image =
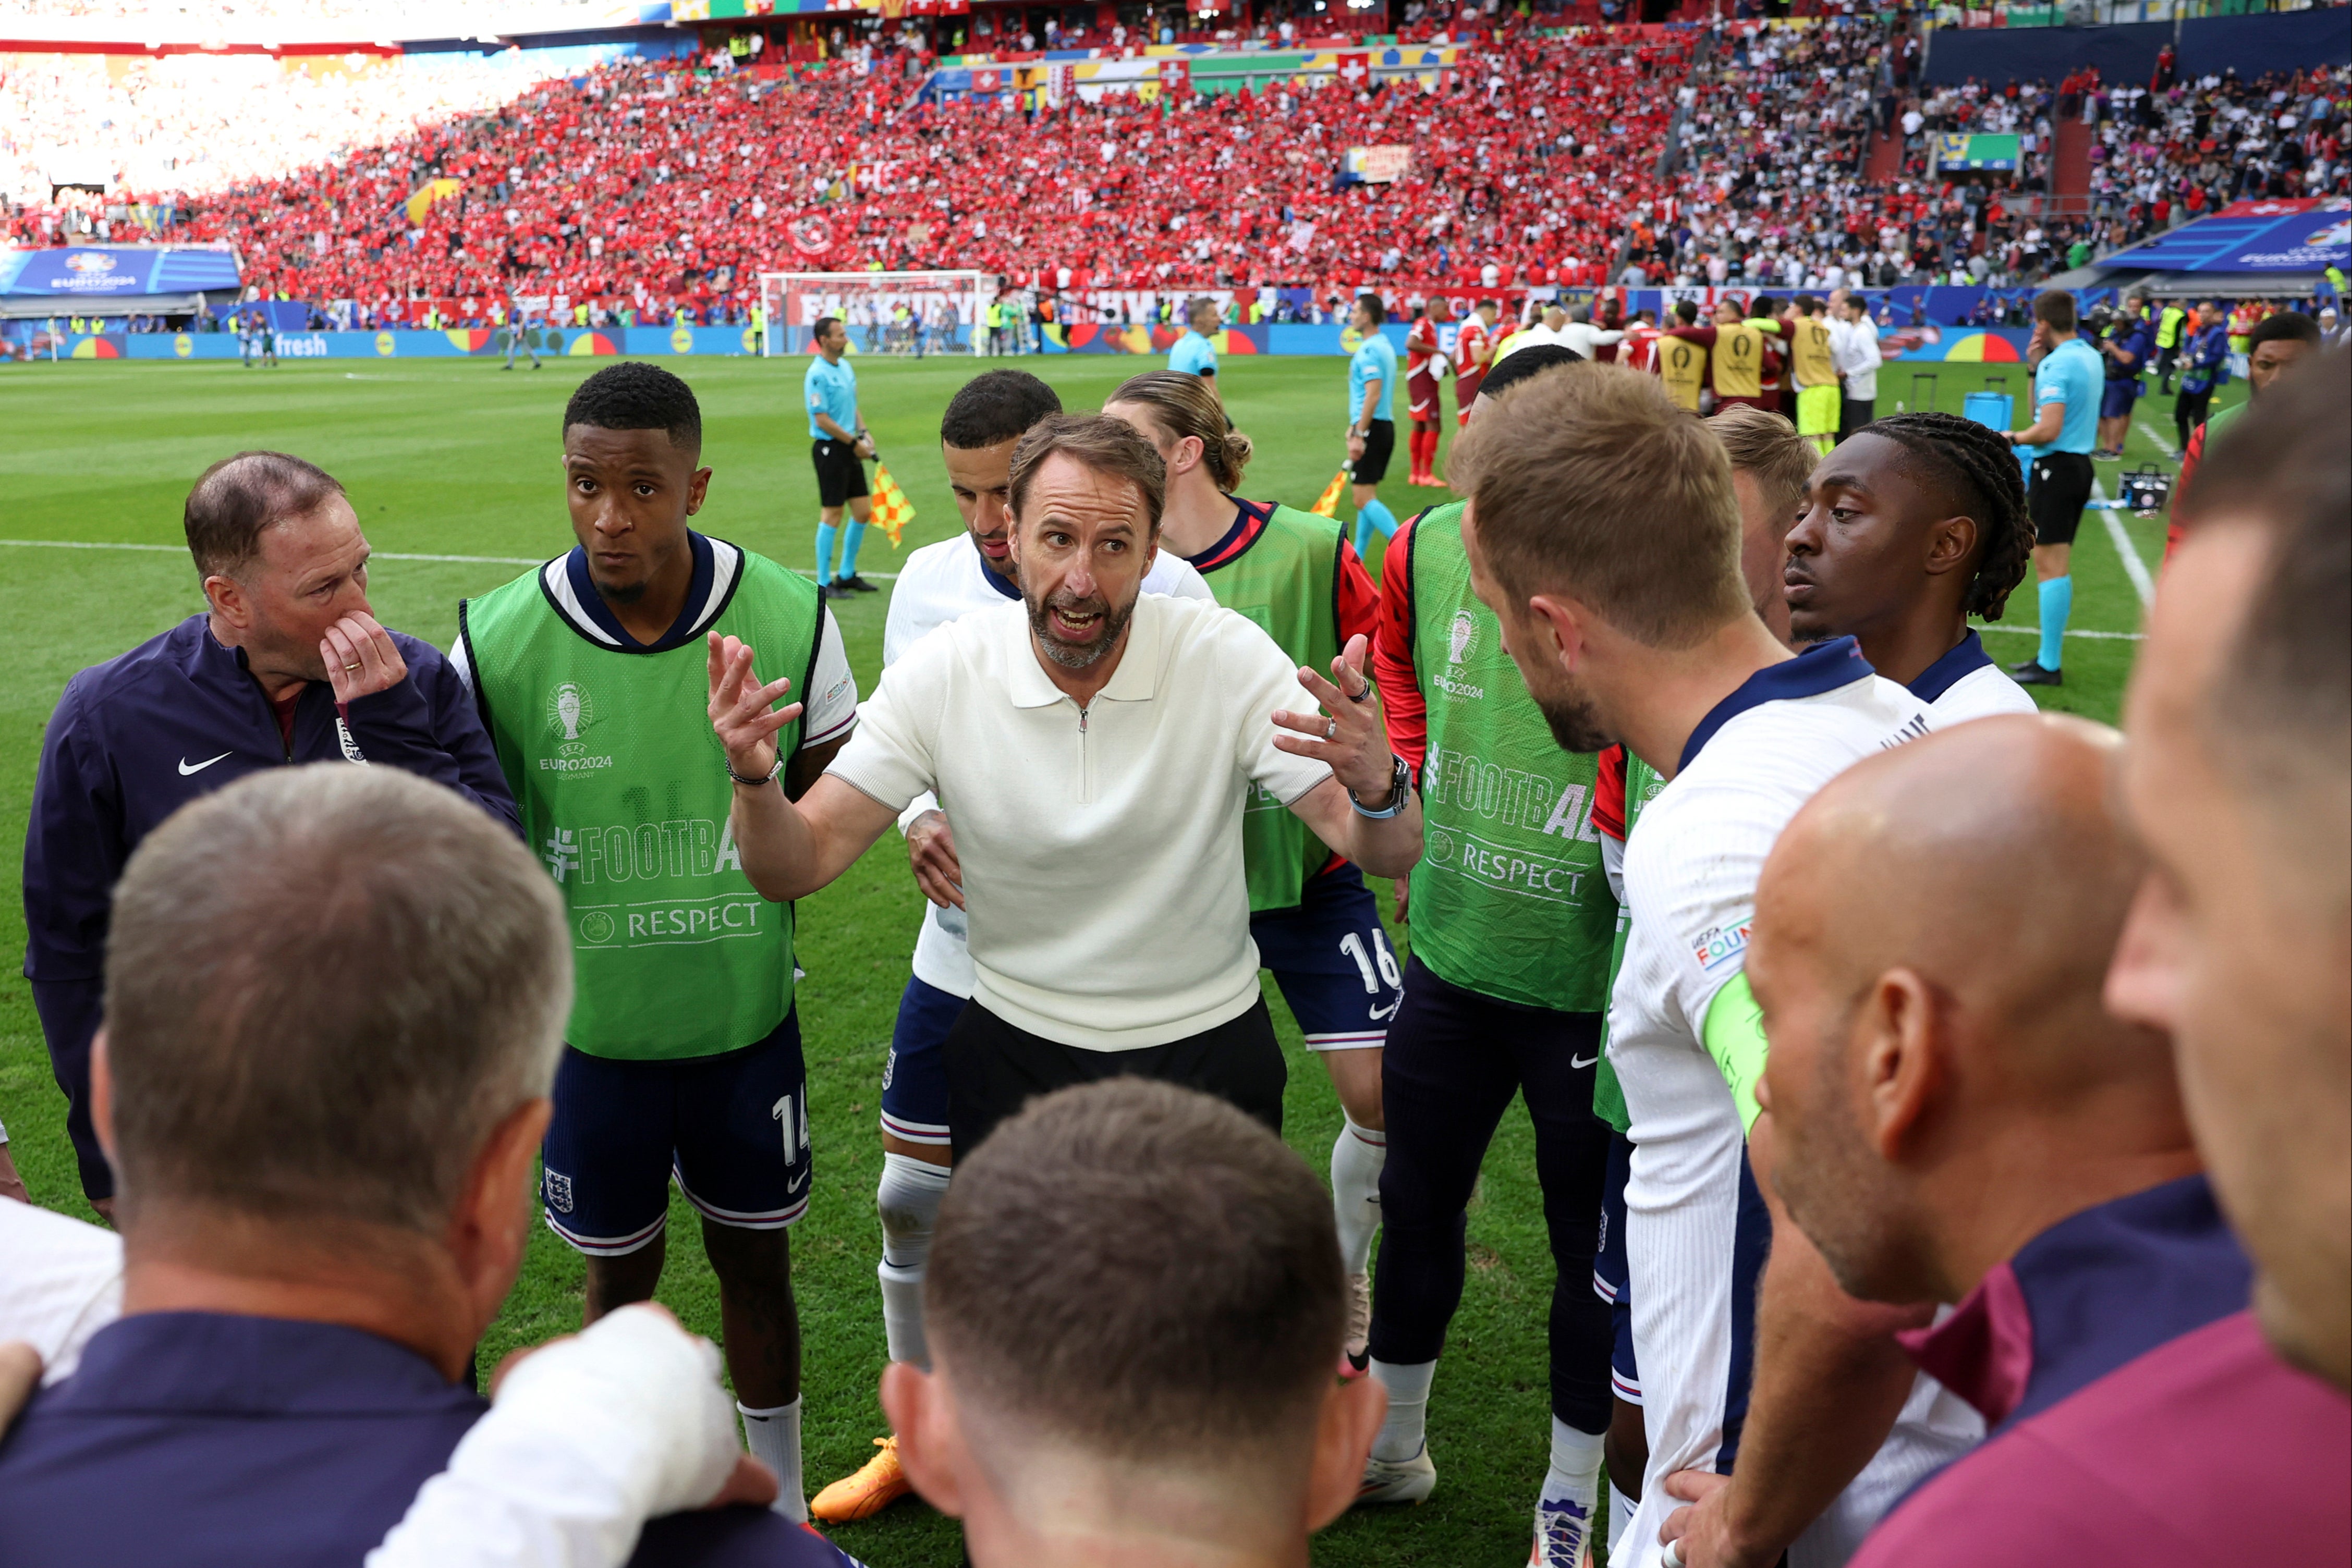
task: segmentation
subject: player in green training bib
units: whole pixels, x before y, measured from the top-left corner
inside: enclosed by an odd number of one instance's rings
[[[650,364],[622,363],[597,372],[572,395],[562,422],[566,493],[577,545],[567,554],[461,607],[457,668],[472,687],[520,813],[525,837],[562,891],[573,936],[576,991],[543,1151],[546,1223],[587,1258],[586,1320],[653,1295],[662,1271],[670,1181],[701,1214],[704,1246],[719,1281],[727,1359],[752,1452],[780,1474],[782,1509],[804,1518],[799,1447],[799,1336],[786,1229],[806,1211],[812,1174],[805,1076],[793,998],[793,911],[760,896],[744,877],[730,825],[734,786],[705,715],[710,634],[739,636],[794,673],[803,708],[780,738],[785,785],[797,795],[819,776],[854,727],[858,696],[838,631],[810,580],[688,525],[707,494],[698,406],[686,382]]]
[[[1280,801],[1259,790],[1244,814],[1244,863],[1252,913],[1251,932],[1263,964],[1272,970],[1308,1045],[1323,1061],[1344,1108],[1330,1166],[1338,1231],[1350,1281],[1349,1371],[1360,1375],[1367,1364],[1370,1311],[1370,1251],[1381,1218],[1380,1183],[1387,1145],[1381,1090],[1382,1046],[1402,998],[1402,972],[1360,871],[1318,840]],[[1104,412],[1138,426],[1169,465],[1160,543],[1199,570],[1219,603],[1254,621],[1300,665],[1325,672],[1351,639],[1377,634],[1379,591],[1335,520],[1281,506],[1236,498],[1251,444],[1231,430],[1214,390],[1195,375],[1159,371],[1132,378],[1114,392]]]

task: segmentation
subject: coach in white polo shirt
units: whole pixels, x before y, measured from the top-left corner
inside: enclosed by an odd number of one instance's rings
[[[1022,601],[972,612],[927,636],[886,672],[852,742],[797,803],[773,784],[774,735],[796,709],[770,710],[791,683],[758,684],[751,650],[730,639],[712,643],[710,715],[738,784],[732,825],[747,877],[770,899],[803,898],[839,876],[923,790],[935,791],[955,824],[976,989],[946,1043],[952,1134],[958,1158],[1034,1093],[1125,1072],[1183,1082],[1223,1097],[1278,1129],[1285,1070],[1259,988],[1243,868],[1242,813],[1254,788],[1265,788],[1328,844],[1377,876],[1402,875],[1420,856],[1422,820],[1406,766],[1391,753],[1360,637],[1334,663],[1335,684],[1297,669],[1253,622],[1211,603],[1139,593],[1156,551],[1166,475],[1157,451],[1124,421],[1061,415],[1037,424],[1015,449],[1011,495]]]

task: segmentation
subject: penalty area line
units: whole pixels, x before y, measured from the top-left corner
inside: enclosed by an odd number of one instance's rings
[[[2092,630],[2081,630],[2069,628],[2063,635],[2069,638],[2139,641],[2143,639],[2143,633]],[[2002,623],[1984,623],[1976,625],[1975,629],[1981,632],[2000,632],[2040,636],[2040,627]]]
[[[2144,609],[2151,605],[2154,590],[2153,579],[2122,522],[2113,509],[2102,506],[2099,512],[2105,530],[2119,556],[2126,573]],[[2107,498],[2103,485],[2095,477],[2092,490],[2095,499],[2104,503]]]

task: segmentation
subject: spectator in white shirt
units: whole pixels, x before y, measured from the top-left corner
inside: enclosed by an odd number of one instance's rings
[[[799,899],[838,878],[922,791],[935,791],[952,811],[975,986],[946,1043],[952,1145],[958,1160],[1033,1093],[1122,1073],[1183,1082],[1222,1095],[1278,1128],[1285,1071],[1259,988],[1243,874],[1241,817],[1255,788],[1290,808],[1319,839],[1376,877],[1402,875],[1421,855],[1421,815],[1406,766],[1391,749],[1358,637],[1333,661],[1333,681],[1297,669],[1254,622],[1215,605],[1139,592],[1157,549],[1166,472],[1156,449],[1124,421],[1061,415],[1039,423],[1015,449],[1010,493],[1022,601],[968,615],[918,643],[887,672],[853,742],[798,802],[774,786],[774,735],[799,709],[772,710],[792,682],[759,683],[751,649],[730,638],[712,644],[710,715],[738,785],[732,821],[747,877],[769,898]]]
[[[1877,372],[1883,362],[1877,327],[1869,316],[1866,301],[1842,289],[1832,301],[1832,357],[1843,382],[1840,434],[1841,440],[1874,420]]]

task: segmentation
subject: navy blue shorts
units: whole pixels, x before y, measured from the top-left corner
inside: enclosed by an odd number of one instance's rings
[[[904,1141],[945,1149],[950,1146],[948,1082],[942,1049],[948,1035],[966,1000],[910,975],[902,996],[882,1082],[880,1124],[883,1133]]]
[[[2101,408],[2101,418],[2116,418],[2130,414],[2142,389],[2139,382],[2135,378],[2128,380],[2109,380],[2104,383]]]
[[[1335,870],[1307,881],[1299,905],[1254,915],[1250,926],[1264,967],[1272,971],[1310,1050],[1328,1051],[1380,1047],[1402,999],[1402,970],[1381,924],[1377,902],[1355,864],[1344,862]]]
[[[1594,1263],[1593,1282],[1596,1294],[1610,1305],[1612,1320],[1612,1387],[1614,1397],[1637,1406],[1643,1403],[1638,1368],[1633,1354],[1629,1268],[1625,1242],[1625,1190],[1629,1176],[1632,1144],[1622,1134],[1612,1134],[1602,1191],[1601,1232]]]
[[[593,1056],[565,1046],[553,1093],[553,1115],[543,1144],[542,1202],[548,1227],[576,1249],[593,1257],[635,1252],[660,1234],[666,1222],[672,1175],[688,1200],[709,1220],[744,1229],[781,1229],[796,1222],[807,1209],[813,1169],[803,1058],[795,1009],[761,1042],[726,1054],[674,1061],[622,1061]]]

